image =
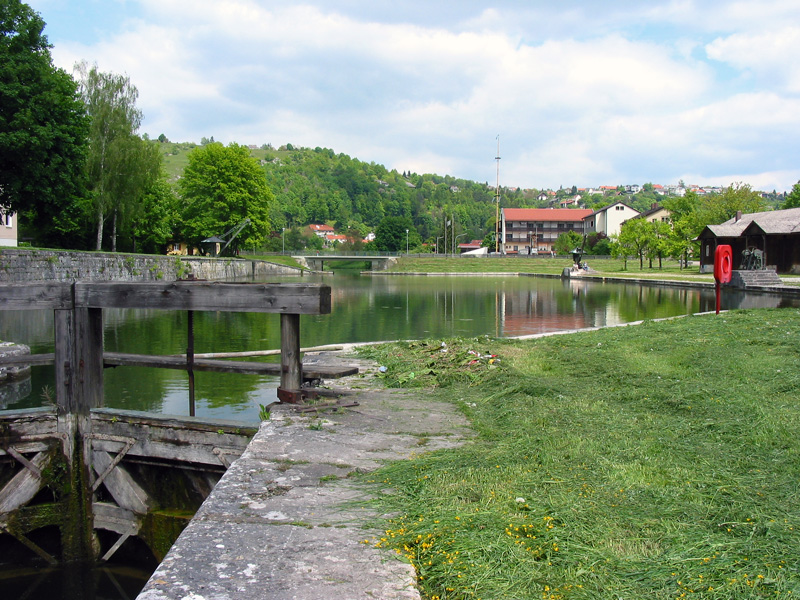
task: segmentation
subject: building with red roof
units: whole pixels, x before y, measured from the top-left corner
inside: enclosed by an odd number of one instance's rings
[[[573,231],[583,236],[584,230],[584,218],[592,214],[593,210],[585,209],[529,209],[505,208],[501,211],[501,239],[500,252],[505,253],[518,253],[525,254],[550,253],[554,251],[554,244],[559,235]]]

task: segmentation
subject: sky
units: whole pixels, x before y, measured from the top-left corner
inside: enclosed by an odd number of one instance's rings
[[[745,183],[763,191],[789,191],[800,178],[800,5],[797,0],[526,0],[306,0],[27,0],[42,17],[55,64],[71,73],[76,62],[84,60],[104,71],[127,75],[139,91],[138,105],[145,115],[140,132],[156,137],[163,133],[172,141],[199,142],[204,137],[225,143],[318,146],[404,172],[433,173],[512,187],[546,189],[651,183],[712,186]]]

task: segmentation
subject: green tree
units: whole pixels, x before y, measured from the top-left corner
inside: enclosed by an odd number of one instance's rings
[[[385,217],[378,226],[375,232],[376,236],[375,241],[376,246],[379,251],[398,252],[405,252],[407,245],[409,249],[414,248],[421,244],[421,239],[418,233],[414,228],[411,220],[405,217],[393,216],[395,217]]]
[[[701,229],[710,224],[719,224],[732,218],[740,211],[744,214],[763,211],[766,207],[762,197],[747,184],[733,183],[720,194],[712,194],[705,197],[698,208],[698,220],[702,225]]]
[[[142,120],[142,113],[136,106],[138,92],[127,76],[100,72],[95,64],[91,69],[85,61],[75,66],[80,78],[80,92],[91,120],[89,135],[89,152],[86,165],[92,209],[96,223],[96,250],[102,249],[105,222],[110,214],[112,218],[112,250],[116,251],[116,242],[118,221],[131,213],[147,187],[153,183],[160,171],[160,154],[153,146],[136,135]]]
[[[574,249],[580,247],[582,242],[582,236],[576,232],[572,231],[568,231],[559,235],[554,244],[554,249],[557,254],[562,255],[571,254]]]
[[[641,271],[643,268],[643,261],[650,245],[654,243],[654,230],[646,220],[642,219],[632,219],[623,223],[621,227],[620,233],[616,241],[618,246],[618,253],[616,254],[612,251],[612,255],[618,255],[619,252],[625,252],[627,256],[633,254],[639,258],[640,266]]]
[[[273,197],[258,163],[250,157],[248,148],[232,143],[226,147],[219,143],[210,143],[193,151],[189,156],[189,161],[179,184],[179,189],[185,205],[183,212],[183,235],[187,241],[196,244],[208,237],[221,234],[237,225],[246,219],[250,219],[250,224],[239,235],[233,245],[235,249],[241,246],[256,247],[262,243],[271,230],[269,215]],[[287,249],[289,239],[287,234]]]
[[[649,261],[649,267],[652,268],[652,262],[654,258],[658,259],[660,270],[662,267],[662,261],[663,257],[669,255],[671,247],[670,237],[671,229],[668,223],[657,221],[655,222],[647,222],[650,231],[651,237],[646,249],[646,254]],[[645,219],[636,219],[640,221]]]
[[[0,207],[20,214],[23,228],[33,234],[39,241],[56,245],[74,244],[75,234],[80,228],[82,219],[77,199],[84,194],[82,171],[85,158],[88,121],[74,81],[66,72],[53,66],[48,41],[43,32],[45,22],[28,5],[16,0],[1,0],[0,5]]]
[[[156,180],[144,193],[137,212],[132,221],[132,248],[133,252],[162,253],[167,243],[173,238],[177,224],[179,210],[178,199],[169,183],[163,177]]]
[[[786,197],[784,201],[781,206],[782,209],[795,208],[800,208],[800,180],[793,187],[790,193]]]
[[[665,199],[663,205],[670,213],[671,231],[669,237],[669,255],[679,260],[682,269],[688,262],[689,257],[697,250],[698,244],[695,240],[704,226],[699,219],[700,197],[694,192],[689,191],[683,196],[676,196]]]
[[[119,231],[130,232],[133,220],[146,209],[141,204],[147,191],[155,185],[162,173],[163,159],[158,146],[136,136],[131,136],[118,143],[114,162],[118,163],[118,170],[127,176],[117,178],[112,209],[112,221],[111,248],[112,252],[117,252],[117,239]]]

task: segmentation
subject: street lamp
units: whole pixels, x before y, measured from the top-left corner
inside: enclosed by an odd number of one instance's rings
[[[456,251],[457,243],[458,238],[468,235],[468,231],[464,233],[460,234],[455,237],[454,244],[453,252],[455,255]]]
[[[438,241],[444,236],[439,236],[436,238],[435,253],[438,254]]]
[[[282,230],[282,254],[285,254],[285,227],[283,227]]]
[[[410,253],[409,252],[409,229],[406,229],[406,236],[407,240],[406,249],[406,254]]]

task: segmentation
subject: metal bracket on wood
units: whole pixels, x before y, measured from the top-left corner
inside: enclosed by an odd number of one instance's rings
[[[92,492],[96,491],[103,481],[108,475],[120,462],[131,448],[136,444],[137,439],[103,434],[88,434],[84,437],[97,440],[116,442],[124,444],[123,448],[119,451],[111,462],[92,484]]]
[[[291,389],[277,388],[277,396],[280,402],[292,404],[301,404],[306,396],[307,398],[307,390],[289,390]]]

